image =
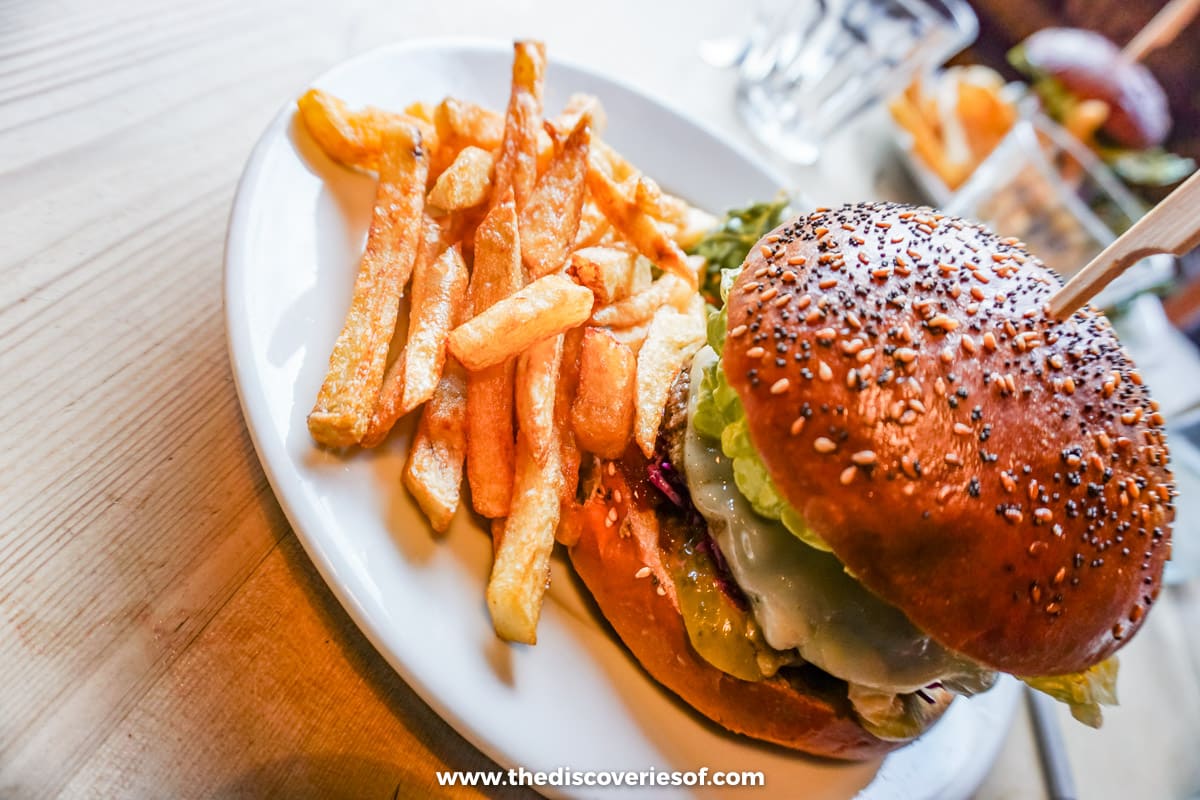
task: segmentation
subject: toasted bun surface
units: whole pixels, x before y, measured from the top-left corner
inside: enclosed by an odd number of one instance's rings
[[[729,730],[820,756],[858,761],[882,755],[904,743],[879,740],[863,729],[854,718],[843,683],[822,675],[823,681],[790,670],[787,679],[778,676],[758,682],[742,681],[712,666],[695,652],[689,641],[671,579],[663,563],[671,555],[660,552],[659,519],[652,509],[640,508],[629,501],[638,490],[629,486],[620,469],[604,477],[604,493],[593,494],[585,504],[564,508],[562,538],[574,542],[569,549],[572,565],[621,639],[651,676],[700,712]],[[608,522],[610,509],[618,509],[617,522]]]
[[[1104,317],[1088,308],[1060,325],[1047,317],[1044,304],[1059,285],[1057,278],[1015,242],[925,208],[867,203],[814,213],[779,227],[754,247],[729,297],[724,369],[745,407],[751,438],[779,489],[859,580],[943,644],[995,669],[1030,676],[1079,671],[1105,658],[1135,633],[1158,593],[1164,562],[1169,556],[1172,490],[1161,416]]]

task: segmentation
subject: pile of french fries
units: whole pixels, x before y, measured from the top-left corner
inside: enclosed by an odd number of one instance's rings
[[[539,42],[515,42],[511,92],[505,114],[448,96],[435,106],[417,102],[404,110],[356,109],[315,88],[297,101],[304,127],[329,157],[345,166],[379,176],[372,218],[349,310],[307,425],[314,440],[331,448],[378,446],[401,417],[420,411],[402,480],[438,532],[447,529],[461,502],[464,468],[474,512],[491,520],[495,561],[485,595],[496,632],[505,639],[533,644],[549,574],[549,563],[563,504],[573,501],[582,457],[619,458],[633,442],[648,456],[652,453],[671,384],[683,363],[704,341],[704,307],[696,289],[703,260],[684,254],[717,220],[666,192],[601,140],[605,119],[597,98],[575,94],[556,118],[543,116],[545,49]],[[407,335],[399,335],[400,299],[410,297]]]
[[[934,75],[917,79],[889,103],[891,113],[896,122],[912,136],[912,150],[942,181],[949,190],[956,190],[1004,138],[1018,118],[1016,103],[1006,97],[1004,81],[1000,74],[987,67],[973,65],[968,67],[950,67]]]

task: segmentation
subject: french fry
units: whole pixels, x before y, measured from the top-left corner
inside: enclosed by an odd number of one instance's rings
[[[587,173],[587,184],[594,200],[614,227],[642,253],[661,269],[684,280],[694,289],[698,284],[698,276],[677,244],[665,234],[652,217],[640,210],[636,203],[628,199],[617,184],[598,165],[593,157]]]
[[[431,397],[424,407],[409,452],[402,478],[403,482],[428,518],[435,531],[443,532],[448,528],[460,502],[463,466],[467,448],[467,419],[466,374],[462,367],[452,361],[447,363]]]
[[[470,370],[481,370],[515,356],[542,339],[556,335],[587,320],[591,313],[593,302],[592,291],[559,274],[551,274],[536,280],[454,329],[449,336],[449,351]]]
[[[627,160],[617,151],[601,139],[593,143],[593,161],[599,165],[616,183],[620,184],[641,174],[640,170]]]
[[[592,290],[598,305],[606,306],[626,298],[649,287],[651,274],[649,262],[643,257],[624,249],[596,246],[576,250],[571,254],[568,271],[580,284]]]
[[[573,247],[576,250],[597,245],[605,234],[611,230],[611,225],[600,209],[591,199],[585,188],[585,197],[579,227]]]
[[[474,146],[465,146],[457,155],[452,163],[437,178],[426,200],[430,205],[448,211],[470,208],[481,204],[487,200],[491,189],[494,159],[491,153]]]
[[[579,227],[584,199],[588,154],[591,137],[590,119],[585,113],[570,133],[561,151],[553,159],[547,169],[541,176],[520,217],[522,257],[531,277],[536,278],[557,271],[563,267]]]
[[[561,510],[559,479],[561,471],[558,448],[553,442],[544,445],[549,456],[543,464],[535,457],[535,448],[523,431],[518,437],[515,475],[510,514],[504,524],[486,592],[487,603],[497,635],[509,641],[536,644],[536,630],[549,578],[549,563]]]
[[[555,424],[560,436],[561,470],[562,477],[560,492],[564,504],[574,500],[578,482],[581,456],[570,422],[570,415],[579,380],[580,356],[583,338],[587,329],[583,326],[578,326],[563,333],[563,348],[554,408]]]
[[[934,127],[905,94],[894,98],[889,107],[893,117],[901,127],[905,128],[913,137],[913,150],[922,161],[950,188],[955,188],[961,184],[967,176],[969,169],[967,165],[951,163],[946,157],[939,135]]]
[[[627,327],[604,328],[614,339],[628,347],[637,356],[648,334],[651,322],[649,320],[640,324]]]
[[[382,443],[398,419],[412,409],[403,407],[403,398],[405,383],[405,349],[400,353],[387,369],[366,430],[359,444],[370,449]],[[427,213],[423,217],[422,239],[413,271],[413,281],[414,295],[417,281],[416,276],[431,269],[433,262],[445,248],[447,237],[452,234],[441,222],[452,223],[451,219],[436,220]],[[414,297],[413,310],[410,314],[409,338],[411,338],[412,320],[416,315],[417,304]]]
[[[646,289],[609,305],[599,308],[592,314],[591,321],[593,325],[615,327],[627,327],[637,325],[651,319],[662,305],[670,305],[683,308],[694,293],[693,288],[673,274],[663,274]]]
[[[1016,121],[1016,108],[1003,100],[992,86],[981,85],[965,80],[960,80],[957,85],[958,95],[955,112],[960,121],[974,162],[981,162],[1001,141]],[[1084,131],[1071,131],[1077,135]],[[1103,124],[1102,117],[1097,124]],[[1081,141],[1086,141],[1086,137],[1081,137]]]
[[[639,447],[648,458],[653,454],[659,428],[672,383],[686,359],[696,352],[705,341],[705,326],[701,316],[690,313],[683,313],[666,306],[657,312],[637,358],[634,436]]]
[[[408,125],[389,126],[384,136],[380,175],[366,247],[359,267],[350,309],[330,357],[329,369],[307,422],[311,434],[318,442],[335,448],[357,443],[365,433],[382,384],[390,342],[394,333],[399,301],[415,261],[421,237],[425,180],[429,161],[417,129]]]
[[[647,176],[640,175],[637,181],[634,192],[634,202],[642,212],[653,217],[661,222],[668,223],[673,229],[678,227],[683,221],[688,205],[679,198],[664,193],[655,181]]]
[[[471,373],[468,378],[468,448],[467,471],[475,510],[482,516],[493,518],[508,516],[513,485],[515,436],[513,414],[514,370],[515,362],[508,360]],[[523,281],[517,220],[512,190],[508,189],[505,198],[489,212],[476,230],[474,259],[470,291],[474,311],[477,316],[518,289]]]
[[[493,204],[511,187],[514,192],[517,211],[522,212],[534,188],[537,176],[539,134],[542,128],[543,93],[545,66],[545,47],[541,42],[519,41],[514,44],[511,93],[505,120],[503,140],[496,165],[493,198]]]
[[[584,93],[573,93],[569,98],[561,113],[552,123],[558,131],[569,132],[576,127],[579,119],[586,114],[590,119],[593,136],[601,136],[607,124],[607,117],[602,105],[598,98],[592,95]]]
[[[433,125],[435,108],[428,103],[423,101],[416,101],[404,108],[404,113],[411,117]]]
[[[322,90],[313,88],[307,91],[297,102],[301,119],[312,137],[329,157],[345,166],[366,171],[377,171],[383,146],[384,131],[390,127],[407,124],[418,128],[424,148],[433,149],[436,145],[437,135],[434,127],[425,121],[411,115],[394,113],[371,107],[352,112],[341,99]]]
[[[439,379],[446,357],[446,344],[449,332],[464,317],[468,283],[467,269],[457,244],[444,250],[439,258],[423,270],[420,264],[413,279],[412,308],[405,354],[405,379],[401,406],[403,415],[430,398]]]
[[[563,348],[563,335],[559,334],[535,343],[518,358],[516,369],[516,385],[515,400],[518,428],[528,440],[532,452],[539,464],[545,464],[549,456],[549,448],[557,445],[557,438],[554,434],[556,390],[559,378]]]
[[[447,97],[434,108],[433,118],[438,134],[445,144],[458,145],[455,154],[463,147],[472,146],[491,152],[499,148],[503,140],[505,123],[503,115],[481,106],[451,97]]]
[[[586,328],[580,354],[578,390],[571,408],[572,431],[580,447],[603,458],[618,459],[624,452],[632,435],[635,413],[635,398],[637,371],[637,360],[632,350],[607,331],[599,328]]]

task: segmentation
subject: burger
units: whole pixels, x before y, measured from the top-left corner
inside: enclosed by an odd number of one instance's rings
[[[709,317],[708,342],[677,377],[653,454],[633,448],[618,460],[591,462],[565,520],[573,565],[618,636],[654,679],[708,717],[732,731],[825,757],[864,760],[894,749],[934,724],[955,696],[983,692],[1006,672],[1068,703],[1082,721],[1099,725],[1099,704],[1115,702],[1116,650],[1136,634],[1158,595],[1164,563],[1169,557],[1173,491],[1161,415],[1105,318],[1089,307],[1058,323],[1046,309],[1059,280],[1018,242],[926,208],[876,202],[819,210],[780,225],[752,246],[740,269],[725,271],[720,291],[724,306]]]

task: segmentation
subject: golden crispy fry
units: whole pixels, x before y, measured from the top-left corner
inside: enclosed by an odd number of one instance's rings
[[[632,350],[607,331],[597,328],[587,328],[582,344],[578,391],[571,409],[572,430],[580,447],[603,458],[616,459],[624,453],[632,434],[634,421],[637,360]]]
[[[585,114],[568,137],[560,153],[556,155],[540,178],[520,217],[522,256],[531,277],[535,278],[557,271],[563,267],[578,230],[583,206],[588,153],[591,137],[589,117]]]
[[[651,283],[651,267],[649,261],[643,257],[624,249],[596,246],[576,250],[570,256],[569,273],[580,283],[593,291],[598,305],[605,306],[624,299],[649,287]]]
[[[394,333],[399,300],[416,259],[422,228],[425,179],[429,162],[417,128],[399,124],[386,130],[378,185],[366,247],[358,271],[351,306],[332,353],[328,371],[307,424],[314,439],[327,446],[340,447],[356,443],[363,437],[382,384],[389,346]]]
[[[449,361],[425,407],[409,450],[403,474],[403,482],[420,506],[436,531],[445,532],[459,506],[463,466],[467,445],[466,372],[455,362]]]
[[[688,206],[685,202],[678,198],[664,193],[655,181],[647,176],[639,175],[634,191],[634,202],[641,211],[653,217],[661,222],[669,223],[676,228],[682,222]]]
[[[597,245],[606,234],[612,230],[611,225],[603,213],[590,197],[585,188],[585,197],[579,227],[573,246],[576,250]]]
[[[474,509],[481,515],[492,518],[507,516],[509,509],[513,482],[514,424],[513,416],[514,362],[510,360],[470,374],[468,378],[468,454],[467,469]],[[519,239],[513,194],[510,188],[501,203],[490,211],[476,230],[474,262],[470,290],[474,313],[478,315],[516,290],[523,280],[519,251]]]
[[[382,443],[397,420],[412,408],[403,408],[403,397],[405,389],[405,350],[403,349],[387,370],[366,430],[360,442],[362,447],[374,447]],[[452,234],[453,219],[443,218],[439,222],[426,213],[423,220],[422,239],[413,271],[414,297],[413,310],[410,314],[409,339],[412,335],[412,320],[416,315],[416,292],[417,276],[430,271],[435,259],[445,249],[447,237]],[[458,324],[462,318],[455,318],[452,324]]]
[[[649,331],[651,320],[640,324],[627,327],[604,328],[614,339],[628,347],[635,355],[639,353]]]
[[[642,291],[611,304],[598,309],[592,314],[591,321],[594,325],[614,327],[627,327],[640,324],[652,318],[660,307],[667,305],[686,307],[686,303],[695,292],[688,284],[674,275],[664,274]]]
[[[433,119],[439,136],[444,142],[457,144],[461,147],[472,146],[489,151],[498,149],[503,139],[504,131],[504,117],[497,112],[469,102],[447,96],[434,110]]]
[[[639,170],[612,147],[602,140],[597,140],[593,145],[593,161],[599,165],[616,183],[621,184],[641,174]]]
[[[559,450],[555,442],[541,444],[550,457],[540,463],[535,456],[535,448],[523,431],[519,436],[516,451],[516,467],[510,515],[504,524],[486,592],[486,599],[496,632],[502,639],[529,644],[536,644],[536,629],[549,577],[549,563],[561,510]]]
[[[560,274],[551,274],[538,279],[459,326],[450,333],[449,351],[470,370],[479,370],[513,357],[542,339],[558,334],[587,320],[591,313],[593,302],[592,292]]]
[[[649,458],[654,451],[659,427],[672,383],[683,364],[705,341],[705,326],[702,316],[691,313],[681,313],[672,308],[667,307],[658,310],[637,358],[636,382],[635,438],[643,453]]]
[[[694,289],[698,283],[698,276],[677,244],[665,234],[652,217],[640,210],[636,204],[628,199],[617,184],[599,167],[593,157],[587,173],[587,182],[593,198],[613,226],[643,254],[661,269],[684,280]]]
[[[975,164],[981,162],[1002,140],[1016,121],[1016,107],[1002,99],[995,88],[963,80],[958,82],[958,98],[955,113],[959,119]]]
[[[495,170],[493,204],[511,187],[514,192],[518,214],[523,210],[534,188],[537,176],[539,134],[542,128],[543,93],[545,66],[545,47],[541,42],[519,41],[514,44],[511,94],[505,119],[504,136]]]
[[[460,151],[448,168],[439,175],[426,201],[431,205],[447,211],[470,208],[485,202],[489,197],[495,160],[491,153],[474,146],[467,146]]]
[[[558,437],[554,435],[556,388],[559,378],[563,346],[563,335],[559,334],[535,343],[518,358],[516,370],[516,383],[515,400],[518,428],[527,438],[534,456],[540,464],[544,464],[549,456],[548,447],[557,446]]]
[[[602,135],[607,123],[607,117],[602,105],[597,97],[584,93],[574,93],[569,98],[561,113],[551,122],[558,131],[568,132],[576,128],[580,118],[586,115],[590,118],[589,122],[593,136]]]
[[[964,181],[969,173],[968,165],[951,163],[946,157],[938,132],[930,122],[908,98],[907,94],[894,98],[888,107],[897,123],[913,136],[913,151],[951,189],[956,188]]]
[[[310,134],[327,155],[345,166],[370,171],[378,171],[384,131],[389,127],[405,124],[417,127],[424,147],[431,149],[436,146],[437,136],[434,127],[425,121],[411,115],[394,113],[371,107],[352,112],[342,100],[322,90],[313,88],[307,91],[297,102],[301,118]]]
[[[579,380],[579,364],[583,338],[587,329],[583,326],[578,326],[565,332],[554,410],[556,427],[560,435],[561,470],[562,476],[560,491],[563,503],[573,502],[579,477],[580,453],[569,419]]]
[[[412,306],[405,356],[405,379],[401,405],[403,415],[430,398],[439,379],[446,357],[446,343],[450,330],[465,317],[468,280],[467,270],[458,245],[454,245],[443,251],[442,255],[425,269],[419,265],[413,279]]]
[[[423,121],[432,125],[434,122],[434,117],[435,107],[428,103],[423,101],[415,101],[404,109],[404,113],[416,119]]]

